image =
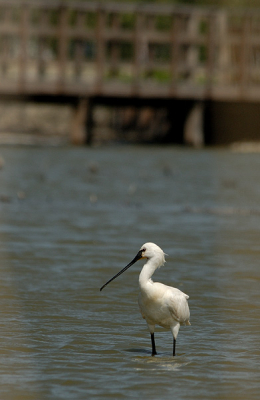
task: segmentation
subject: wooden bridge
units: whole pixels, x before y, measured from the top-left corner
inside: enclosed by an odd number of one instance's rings
[[[186,99],[203,100],[260,102],[260,10],[228,10],[212,8],[195,8],[148,4],[142,5],[119,3],[84,1],[25,0],[0,0],[0,96],[5,99],[11,96],[66,99],[93,98]],[[76,120],[82,119],[80,110]]]

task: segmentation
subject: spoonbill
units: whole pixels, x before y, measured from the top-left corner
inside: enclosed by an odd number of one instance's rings
[[[178,289],[158,282],[153,282],[151,278],[156,269],[165,264],[165,254],[160,247],[153,243],[145,243],[131,262],[101,287],[100,292],[107,285],[130,267],[140,259],[148,259],[144,265],[139,276],[139,282],[140,292],[138,300],[140,311],[147,324],[151,336],[152,352],[152,356],[157,355],[154,335],[155,329],[155,324],[171,330],[173,337],[173,357],[176,353],[176,340],[181,325],[190,325],[189,319],[190,315],[188,300],[189,296]]]

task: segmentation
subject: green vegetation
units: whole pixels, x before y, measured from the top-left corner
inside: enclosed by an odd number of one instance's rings
[[[260,7],[260,0],[112,0],[113,2],[126,3],[136,3],[143,4],[147,3],[162,4],[176,4],[193,5],[193,6],[200,5],[208,6],[231,7]],[[107,0],[103,0],[103,2],[107,2]],[[86,0],[84,1],[88,1],[90,0]]]

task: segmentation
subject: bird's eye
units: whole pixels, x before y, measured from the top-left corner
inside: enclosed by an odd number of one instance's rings
[[[146,248],[144,248],[143,247],[142,252],[145,252],[146,250]]]

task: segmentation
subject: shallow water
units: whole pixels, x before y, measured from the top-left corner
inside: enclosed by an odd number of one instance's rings
[[[235,154],[225,150],[209,150],[195,151],[170,147],[116,147],[96,149],[82,148],[37,148],[1,147],[0,152],[5,164],[0,171],[0,279],[0,399],[126,399],[130,398],[169,399],[259,399],[259,360],[260,206],[260,154]],[[190,296],[191,327],[181,327],[177,342],[177,356],[172,358],[172,334],[159,328],[155,334],[158,356],[151,357],[150,336],[137,306],[138,286],[138,273],[142,265],[142,260],[109,285],[100,294],[99,288],[132,259],[142,244],[150,240],[161,246],[168,255],[166,265],[155,273],[154,279],[178,287]]]

